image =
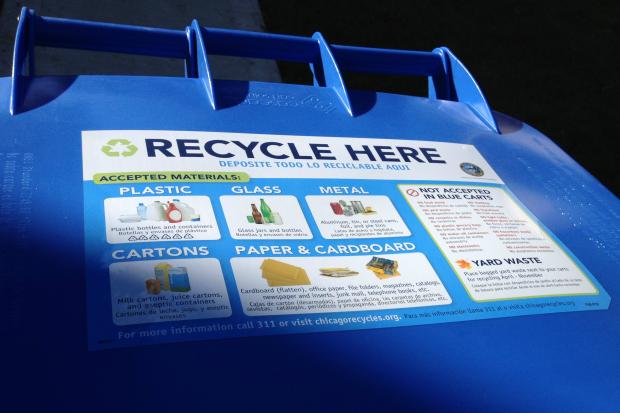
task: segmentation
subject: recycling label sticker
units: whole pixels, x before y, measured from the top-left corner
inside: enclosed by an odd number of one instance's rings
[[[259,335],[394,327],[542,313],[608,309],[610,298],[603,287],[574,254],[520,202],[473,145],[418,140],[323,137],[176,131],[84,131],[82,135],[89,349],[94,350],[159,343]]]

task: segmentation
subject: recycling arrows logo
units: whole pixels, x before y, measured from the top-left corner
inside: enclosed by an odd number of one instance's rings
[[[120,157],[118,156],[128,157],[133,155],[137,152],[138,148],[134,145],[127,139],[110,139],[106,144],[102,146],[101,151],[106,155],[112,157]]]

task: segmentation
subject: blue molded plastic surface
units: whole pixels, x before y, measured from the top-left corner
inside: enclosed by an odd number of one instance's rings
[[[10,106],[11,113],[18,113],[23,98],[25,75],[35,76],[34,54],[32,49],[36,46],[59,47],[78,49],[137,54],[185,59],[186,77],[198,77],[202,79],[213,109],[219,109],[217,94],[208,61],[208,54],[284,60],[309,63],[314,75],[315,85],[333,88],[351,117],[355,114],[350,102],[341,72],[345,71],[424,76],[429,76],[429,94],[431,98],[464,102],[493,130],[497,132],[497,126],[486,100],[474,79],[456,57],[445,47],[432,52],[422,52],[329,45],[320,33],[316,33],[312,38],[218,29],[204,28],[195,20],[185,31],[180,31],[36,16],[34,11],[23,7],[17,31],[13,61],[13,79]]]
[[[0,287],[3,339],[4,405],[7,411],[145,412],[192,411],[392,411],[615,412],[620,402],[620,313],[614,301],[620,292],[620,206],[617,198],[545,136],[524,123],[490,111],[471,75],[446,48],[432,53],[377,50],[327,44],[320,35],[308,38],[201,28],[197,23],[183,31],[139,28],[38,17],[24,10],[19,25],[13,78],[0,78],[0,156],[2,160],[2,283]],[[81,131],[102,129],[183,130],[416,139],[474,144],[521,201],[591,270],[613,299],[608,311],[551,314],[400,328],[193,342],[88,352],[86,338]],[[31,51],[36,44],[185,58],[188,78],[101,76],[35,77]],[[209,72],[208,54],[227,54],[311,62],[317,81],[316,86],[214,80]],[[430,76],[434,96],[427,98],[347,90],[339,73],[353,70]]]

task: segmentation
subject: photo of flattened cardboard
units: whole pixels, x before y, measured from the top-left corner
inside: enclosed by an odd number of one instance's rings
[[[263,278],[270,278],[277,279],[292,280],[296,279],[301,271],[305,271],[301,267],[295,266],[278,260],[270,259],[265,259],[262,263],[260,268],[261,268],[263,274]]]
[[[269,280],[286,282],[289,281],[293,282],[298,280],[303,279],[303,273],[299,272],[297,272],[294,274],[290,276],[282,276],[281,274],[263,271],[262,276],[264,278]]]
[[[263,261],[261,266],[262,274],[262,278],[266,279],[270,287],[279,286],[310,285],[310,281],[306,272],[303,268],[295,266],[277,260],[267,259]]]
[[[263,272],[263,278],[267,280],[270,286],[279,286],[302,285],[309,285],[310,281],[305,270],[301,269],[290,276],[289,277],[283,276],[280,274],[276,274],[269,272]]]

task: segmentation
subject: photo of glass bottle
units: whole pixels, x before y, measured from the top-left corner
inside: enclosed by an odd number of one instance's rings
[[[283,220],[279,212],[273,210],[267,203],[264,198],[259,198],[259,204],[258,208],[255,203],[250,204],[251,210],[252,215],[247,215],[246,218],[247,222],[251,224],[259,224],[264,225],[268,224],[281,225],[283,224]]]
[[[273,223],[272,213],[271,209],[268,204],[267,204],[263,198],[261,198],[260,201],[260,210],[262,214],[264,223],[266,224],[271,223]]]
[[[259,224],[263,224],[263,218],[261,214],[255,204],[251,204],[252,212],[252,217],[254,221],[254,223]]]

